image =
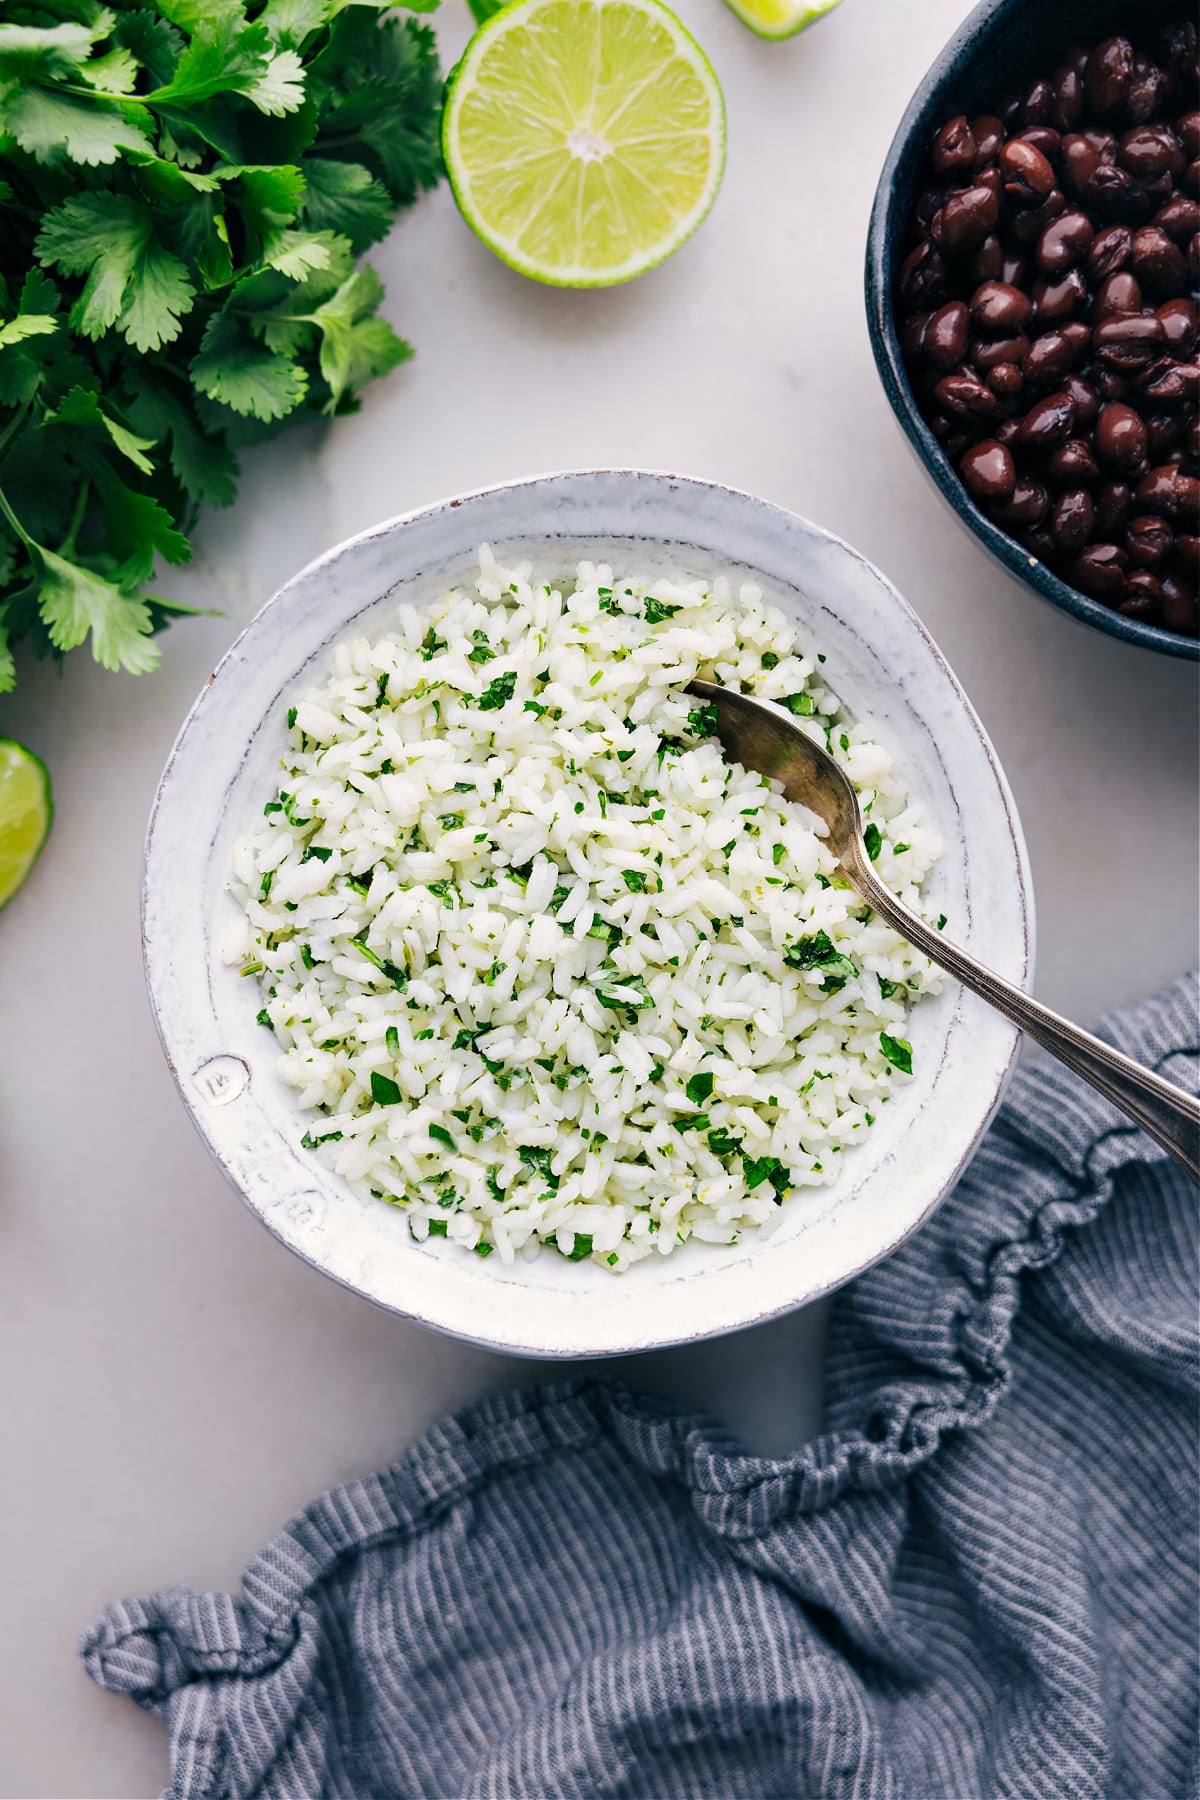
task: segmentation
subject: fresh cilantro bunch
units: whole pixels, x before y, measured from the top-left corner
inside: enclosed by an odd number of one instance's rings
[[[0,693],[14,685],[13,641],[28,636],[37,655],[60,655],[90,638],[93,656],[108,668],[144,673],[158,660],[152,634],[183,606],[144,591],[156,561],[183,563],[198,506],[230,503],[239,471],[234,449],[300,417],[353,411],[358,389],[412,353],[377,312],[383,284],[358,258],[438,173],[441,83],[431,29],[367,0],[169,0],[154,6],[49,0],[40,5],[5,5],[0,26]],[[408,11],[428,11],[437,0],[408,0]]]

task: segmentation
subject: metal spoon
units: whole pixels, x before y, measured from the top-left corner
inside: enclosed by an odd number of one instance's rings
[[[1200,1101],[1046,1008],[945,938],[899,902],[876,876],[864,843],[862,819],[855,790],[837,762],[776,707],[699,679],[687,690],[717,708],[716,733],[730,759],[781,783],[785,797],[808,808],[827,824],[829,845],[845,875],[865,901],[899,933],[1017,1025],[1120,1108],[1183,1165],[1194,1181],[1200,1181]]]

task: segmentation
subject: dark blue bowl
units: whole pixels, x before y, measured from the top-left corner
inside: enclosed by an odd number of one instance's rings
[[[1006,0],[983,0],[949,41],[918,88],[902,120],[885,161],[872,210],[866,257],[866,301],[872,348],[888,399],[917,457],[963,523],[1007,569],[1040,596],[1073,617],[1121,639],[1174,656],[1200,658],[1200,641],[1122,616],[1067,584],[977,508],[919,411],[902,358],[893,306],[894,279],[929,148],[940,124],[962,111],[970,116],[991,111],[1011,92],[1025,89],[1036,77],[1051,72],[1070,43],[1091,44],[1122,31],[1142,40],[1160,24],[1188,14],[1187,0]]]

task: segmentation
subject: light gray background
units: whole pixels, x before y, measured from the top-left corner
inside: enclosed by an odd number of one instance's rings
[[[168,1778],[159,1723],[90,1686],[75,1656],[77,1632],[108,1599],[165,1585],[226,1586],[285,1518],[325,1486],[387,1462],[444,1410],[550,1371],[442,1341],[375,1311],[290,1258],[240,1207],[194,1137],[160,1054],[143,993],[136,908],[140,844],[157,776],[188,704],[233,635],[281,581],[316,553],[380,518],[473,486],[557,467],[626,464],[682,470],[748,488],[828,525],[880,564],[926,621],[973,698],[1011,779],[1029,841],[1039,909],[1039,995],[1082,1019],[1166,982],[1197,953],[1196,684],[1192,667],[1120,645],[1058,616],[986,561],[911,461],[873,371],[863,314],[861,265],[875,175],[913,86],[967,9],[963,0],[851,0],[815,30],[783,46],[758,42],[716,0],[678,0],[722,78],[729,109],[729,170],[713,216],[677,258],[630,287],[591,295],[542,290],[505,270],[466,231],[445,188],[408,215],[374,258],[387,281],[386,312],[417,347],[417,360],[368,392],[361,416],[290,436],[249,456],[237,508],[204,521],[196,564],[168,584],[177,597],[224,611],[171,629],[160,672],[140,682],[105,674],[74,653],[63,671],[24,668],[19,694],[0,703],[0,734],[21,736],[50,762],[58,801],[55,833],[31,881],[0,922],[0,1285],[2,1629],[0,1649],[0,1790],[6,1797],[150,1797]],[[709,1408],[762,1450],[787,1451],[817,1426],[822,1308],[727,1341],[638,1360],[621,1372]],[[463,0],[448,0],[434,22],[448,63],[470,28]]]

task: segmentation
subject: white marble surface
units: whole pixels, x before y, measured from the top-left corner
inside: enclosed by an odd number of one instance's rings
[[[160,672],[142,683],[106,675],[73,655],[63,673],[25,668],[19,695],[0,701],[0,734],[20,735],[51,762],[59,810],[54,835],[31,883],[0,921],[0,1370],[3,1376],[4,1626],[0,1652],[0,1795],[150,1797],[167,1781],[164,1734],[155,1720],[91,1688],[74,1654],[77,1631],[107,1599],[173,1582],[225,1586],[288,1514],[326,1485],[389,1460],[443,1410],[543,1372],[434,1338],[371,1309],[289,1258],[240,1207],[193,1136],[161,1059],[141,987],[136,883],[142,834],[157,774],[187,705],[234,632],[281,579],[318,551],[377,519],[456,490],[546,468],[608,463],[683,469],[758,491],[843,533],[895,579],[941,643],[998,745],[1025,821],[1040,909],[1039,994],[1080,1017],[1161,984],[1196,956],[1196,679],[1190,667],[1123,647],[1058,616],[986,563],[910,460],[874,375],[863,316],[860,267],[875,172],[912,87],[967,8],[964,0],[850,0],[815,31],[781,47],[757,42],[714,0],[680,0],[680,10],[714,60],[729,100],[730,160],[723,193],[702,233],[673,261],[627,289],[578,296],[538,289],[503,269],[461,227],[447,191],[423,202],[379,253],[391,317],[418,347],[417,360],[369,393],[360,417],[284,439],[250,456],[238,508],[206,520],[197,561],[171,591],[224,613],[171,630]],[[789,1449],[818,1421],[821,1312],[817,1309],[729,1341],[643,1360],[629,1374],[707,1407],[763,1450]],[[448,59],[468,35],[464,0],[447,0],[437,28]]]

